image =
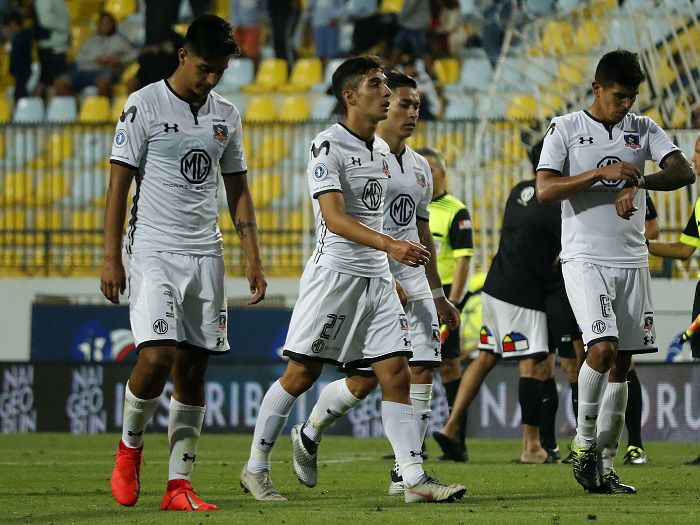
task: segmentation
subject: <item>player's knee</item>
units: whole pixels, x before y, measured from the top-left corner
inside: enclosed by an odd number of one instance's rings
[[[599,371],[603,370],[607,371],[611,369],[615,361],[617,353],[616,345],[610,341],[603,341],[598,343],[597,343],[588,349],[587,361],[591,367]]]
[[[374,376],[366,376],[354,375],[348,377],[346,380],[346,384],[351,393],[358,399],[363,399],[377,387],[378,383],[378,379]]]
[[[613,362],[610,371],[609,379],[613,382],[623,382],[627,380],[627,374],[630,369],[631,365],[631,356],[624,354],[618,354],[617,358]]]
[[[408,396],[410,391],[411,375],[409,368],[405,367],[392,374],[384,376],[381,384],[382,390],[385,394],[388,394],[392,397],[399,395],[400,396]]]
[[[284,390],[293,396],[297,397],[307,391],[313,385],[320,375],[322,368],[322,364],[310,363],[300,363],[290,360],[286,369],[283,375],[280,379],[280,383]]]
[[[461,376],[461,367],[459,358],[450,358],[448,359],[444,359],[442,363],[439,371],[442,382],[449,382],[453,380],[459,379]]]
[[[432,384],[434,377],[433,368],[428,367],[424,366],[410,366],[411,378],[411,382],[414,384]]]
[[[142,349],[139,354],[138,366],[143,369],[146,369],[150,375],[157,376],[167,376],[172,369],[175,361],[175,353],[159,347],[148,347]]]

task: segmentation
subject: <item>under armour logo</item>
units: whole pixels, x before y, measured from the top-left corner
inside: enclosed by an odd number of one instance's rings
[[[219,347],[224,345],[225,338],[217,338],[216,347]]]
[[[269,442],[264,439],[264,438],[261,438],[260,443],[260,445],[264,446],[268,446],[272,447],[273,446],[275,442]]]
[[[360,158],[356,158],[351,156],[350,158],[353,166],[356,165],[361,166],[361,160]]]
[[[416,457],[420,456],[422,459],[423,455],[422,451],[414,452],[416,451],[411,450],[410,452],[410,456],[412,457]]]
[[[342,414],[336,413],[334,412],[330,409],[326,409],[327,413],[333,417],[337,418],[341,417]]]
[[[404,345],[405,347],[409,347],[410,345],[410,340],[405,337],[403,339]]]
[[[168,134],[169,130],[174,130],[175,134],[179,132],[178,125],[179,124],[175,123],[171,126],[170,126],[166,123],[164,123],[164,132]]]
[[[421,414],[420,419],[424,421],[430,419],[430,414],[428,413],[423,413],[425,414]]]
[[[133,432],[129,430],[128,432],[127,430],[127,435],[130,436],[142,436],[144,432],[144,431],[137,432]]]
[[[583,143],[587,142],[590,144],[594,143],[593,142],[593,137],[579,137],[579,139],[578,139],[580,144],[585,144]]]
[[[593,421],[597,420],[598,415],[597,414],[592,416],[584,415],[584,419],[587,421]]]
[[[186,453],[184,453],[183,456],[182,461],[186,462],[187,461],[191,461],[194,463],[196,458],[196,454],[191,456]]]

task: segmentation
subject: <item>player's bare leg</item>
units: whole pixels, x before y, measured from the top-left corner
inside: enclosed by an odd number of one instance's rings
[[[459,435],[460,421],[464,418],[471,403],[478,393],[481,385],[488,374],[499,360],[499,356],[487,351],[480,351],[478,356],[467,368],[462,377],[453,409],[448,420],[440,430],[432,434],[446,455],[451,455],[453,459],[459,461],[457,454],[459,446]]]

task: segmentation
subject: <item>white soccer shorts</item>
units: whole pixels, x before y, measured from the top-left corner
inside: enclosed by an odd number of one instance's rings
[[[575,260],[563,262],[562,267],[568,298],[582,332],[586,347],[605,340],[618,342],[620,351],[632,353],[649,353],[657,351],[653,309],[650,292],[651,284],[648,268],[620,268],[601,266],[588,262]]]
[[[482,307],[482,325],[478,348],[506,358],[516,358],[531,357],[535,355],[544,355],[549,353],[546,313],[511,304],[495,298],[482,291],[481,295]]]
[[[312,359],[345,366],[349,369],[369,366],[374,362],[394,356],[405,356],[410,358],[412,354],[407,318],[402,308],[391,277],[360,277],[335,271],[309,261],[301,277],[299,297],[293,311],[283,354],[298,361]]]
[[[144,347],[165,345],[180,346],[184,344],[215,354],[227,352],[229,348],[227,337],[227,308],[223,256],[198,256],[161,252],[141,252],[133,254],[122,254],[127,277],[127,290],[132,330],[138,350]]]
[[[409,301],[404,309],[408,320],[413,356],[409,362],[411,366],[423,366],[431,368],[439,367],[441,364],[440,335],[437,312],[435,307],[434,300],[430,299],[420,299]]]

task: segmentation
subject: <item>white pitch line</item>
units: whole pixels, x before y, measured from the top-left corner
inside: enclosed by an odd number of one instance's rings
[[[52,461],[48,460],[40,462],[8,461],[0,461],[0,466],[14,466],[37,467],[64,467],[68,465],[74,465],[78,466],[87,465],[104,465],[106,461],[91,460]],[[376,461],[378,457],[372,456],[355,456],[351,458],[323,459],[317,460],[321,464],[343,464],[357,462]],[[228,460],[198,460],[197,465],[218,465],[223,462],[231,464],[236,462]],[[169,463],[165,460],[151,460],[147,459],[143,462],[147,465],[164,465]],[[289,460],[273,460],[272,463],[277,464],[282,464],[289,463]]]

